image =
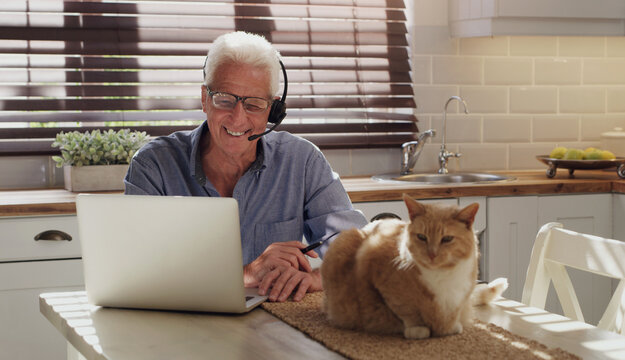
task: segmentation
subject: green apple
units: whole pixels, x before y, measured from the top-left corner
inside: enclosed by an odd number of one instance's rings
[[[569,148],[564,155],[563,159],[568,160],[582,160],[584,157],[584,153],[581,149]]]
[[[555,147],[551,152],[549,156],[550,158],[561,159],[562,159],[567,151],[567,148],[563,147]]]

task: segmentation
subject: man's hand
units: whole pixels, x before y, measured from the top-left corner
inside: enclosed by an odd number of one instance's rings
[[[291,268],[298,271],[311,272],[312,268],[305,256],[300,250],[306,247],[302,242],[294,241],[288,242],[277,242],[269,245],[259,257],[244,267],[244,283],[246,287],[255,287],[260,286],[261,282],[267,274],[278,269],[286,269]],[[309,251],[306,255],[316,258],[318,255],[313,251]]]
[[[267,274],[263,279],[259,287],[259,294],[262,295],[268,294],[270,301],[276,301],[281,302],[286,301],[289,296],[295,291],[293,298],[294,301],[300,301],[307,292],[313,292],[322,290],[321,274],[318,268],[310,272],[300,271],[290,267],[284,268],[277,268]]]

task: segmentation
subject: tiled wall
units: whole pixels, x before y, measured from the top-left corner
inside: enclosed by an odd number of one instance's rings
[[[545,169],[544,165],[535,159],[535,155],[546,154],[557,145],[582,148],[600,145],[600,134],[617,126],[625,128],[625,37],[503,37],[451,39],[447,26],[447,2],[440,0],[414,0],[407,2],[414,7],[408,12],[413,16],[414,26],[410,29],[412,45],[413,76],[420,130],[436,129],[439,134],[428,142],[416,167],[418,172],[431,172],[437,169],[436,159],[442,136],[442,115],[445,102],[451,95],[460,95],[467,101],[470,115],[461,114],[455,101],[448,107],[447,141],[449,150],[462,153],[462,158],[449,160],[450,170],[504,170]],[[324,153],[340,176],[366,175],[399,171],[401,153],[398,149],[330,150]],[[54,168],[48,158],[26,157],[0,159],[0,188],[62,186],[62,174]]]
[[[420,129],[436,128],[438,135],[427,146],[422,156],[430,160],[417,167],[421,171],[430,171],[436,168],[435,155],[440,145],[444,102],[452,95],[459,95],[466,100],[470,115],[460,113],[456,102],[450,103],[447,121],[447,142],[451,151],[459,151],[464,155],[450,164],[452,168],[464,170],[500,170],[543,169],[543,165],[535,159],[535,155],[546,154],[557,145],[584,148],[590,146],[600,146],[600,134],[616,127],[625,128],[625,37],[501,37],[453,39],[449,37],[446,1],[428,0],[414,0],[414,25],[411,30],[413,47],[412,51],[415,92]]]

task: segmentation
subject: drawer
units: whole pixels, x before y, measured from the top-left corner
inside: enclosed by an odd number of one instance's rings
[[[32,289],[40,289],[48,291],[57,291],[54,289],[63,287],[84,288],[84,283],[82,259],[73,259],[71,260],[58,260],[27,262],[0,263],[0,292],[6,291]]]
[[[58,260],[4,263],[0,263],[0,325],[0,359],[67,359],[67,342],[59,332],[41,313],[39,309],[39,297],[40,293],[84,290],[83,282],[82,259]]]
[[[58,216],[45,216],[0,218],[0,262],[15,261],[49,259],[72,258],[81,257],[80,243],[78,237],[78,230],[77,219],[75,215],[60,215]],[[70,235],[72,239],[71,241],[61,240],[35,240],[35,235],[48,230],[57,230],[62,231]]]

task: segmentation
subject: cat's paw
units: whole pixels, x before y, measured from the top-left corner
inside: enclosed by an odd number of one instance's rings
[[[452,328],[449,334],[450,335],[459,334],[463,331],[463,327],[461,323],[459,322],[457,322]]]
[[[422,326],[412,326],[414,327],[409,327],[404,329],[404,337],[408,339],[422,339],[429,338],[431,333],[429,328]]]

